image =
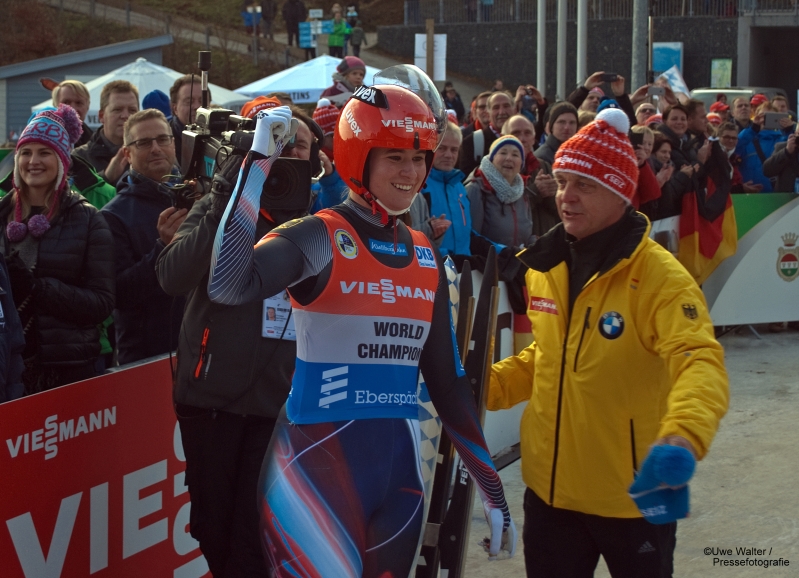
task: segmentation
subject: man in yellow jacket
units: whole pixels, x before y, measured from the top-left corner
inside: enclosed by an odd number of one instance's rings
[[[638,177],[635,154],[627,137],[628,122],[622,110],[608,109],[559,148],[552,170],[558,185],[556,204],[563,222],[517,256],[527,265],[528,313],[536,340],[519,355],[500,361],[492,367],[488,408],[496,411],[529,400],[521,421],[522,476],[527,486],[525,497],[524,549],[527,577],[590,578],[602,554],[613,577],[671,577],[677,523],[654,524],[643,517],[628,491],[654,446],[684,448],[691,464],[705,456],[728,405],[728,382],[721,345],[717,342],[702,293],[688,272],[665,250],[649,238],[649,221],[630,206]]]

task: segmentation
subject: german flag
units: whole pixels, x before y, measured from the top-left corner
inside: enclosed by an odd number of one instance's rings
[[[695,181],[697,190],[684,195],[682,201],[682,211],[680,219],[680,237],[678,258],[700,286],[723,260],[735,254],[737,247],[737,228],[731,196],[731,168],[726,155],[717,142],[713,142],[711,154],[704,166],[704,174]]]

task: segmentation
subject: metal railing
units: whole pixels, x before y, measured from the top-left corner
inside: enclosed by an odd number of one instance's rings
[[[537,22],[537,1],[546,1],[546,21],[555,21],[557,16],[557,0],[404,0],[404,25],[421,25],[428,19],[434,19],[436,23],[522,22]],[[720,18],[733,18],[743,14],[764,13],[799,13],[799,0],[649,0],[649,13],[655,17],[675,17],[706,16]],[[589,20],[632,19],[633,0],[588,0],[588,16]],[[567,21],[576,21],[577,0],[567,0]]]

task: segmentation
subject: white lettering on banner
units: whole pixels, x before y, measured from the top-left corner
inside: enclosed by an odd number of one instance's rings
[[[108,486],[108,482],[94,487],[90,491],[90,575],[108,567]]]
[[[83,492],[62,499],[48,551],[46,556],[29,511],[5,522],[7,526],[25,578],[60,578],[73,532]],[[123,559],[128,557],[167,539],[168,522],[166,518],[140,529],[139,524],[141,519],[162,509],[162,492],[156,492],[142,499],[138,498],[140,491],[166,479],[166,459],[124,476],[123,481]],[[109,482],[90,488],[89,510],[90,554],[88,575],[109,567]],[[179,510],[172,524],[172,540],[176,554],[183,556],[199,548],[199,544],[186,530],[189,523],[190,502],[186,502]],[[207,562],[202,555],[175,569],[174,575],[189,578],[199,578],[208,572]],[[174,478],[174,496],[179,496],[187,491],[184,483],[184,472],[179,472]]]
[[[380,279],[379,284],[375,282],[354,281],[350,282],[346,281],[340,281],[340,286],[343,294],[349,294],[354,292],[358,294],[370,294],[381,295],[383,303],[396,303],[398,297],[404,297],[418,299],[423,299],[432,302],[435,300],[435,291],[428,289],[415,288],[407,286],[394,285],[392,279]]]
[[[167,391],[158,402],[169,409],[167,380],[157,381],[165,371],[165,359],[158,368],[133,368],[119,380],[106,375],[85,388],[62,388],[39,398],[25,410],[24,399],[16,411],[3,404],[5,416],[21,417],[4,423],[2,439],[8,438],[2,480],[9,497],[3,504],[0,531],[6,534],[0,541],[0,576],[4,578],[61,578],[99,576],[152,576],[180,578],[199,578],[208,574],[208,564],[188,531],[190,507],[185,481],[185,461],[179,426],[171,410],[162,411],[140,403],[140,385],[151,393]],[[48,439],[56,440],[59,450],[56,460],[42,460]],[[84,439],[82,434],[113,426],[109,432]],[[155,382],[140,383],[137,374],[155,376]],[[132,451],[119,451],[126,439],[135,446]],[[39,480],[47,480],[48,492],[37,491]],[[14,459],[42,447],[41,454]],[[132,393],[120,392],[125,385],[134,389]],[[65,434],[63,443],[59,438],[62,423]],[[66,441],[80,434],[78,441]]]
[[[30,511],[9,520],[6,523],[21,565],[25,578],[60,578],[78,511],[82,492],[62,499],[47,557],[45,557]]]
[[[346,111],[345,117],[350,126],[350,127],[354,134],[354,136],[358,136],[362,130],[357,123],[354,118],[353,114],[352,109]]]
[[[21,451],[25,454],[42,449],[46,449],[44,459],[54,458],[58,452],[57,442],[65,441],[81,435],[93,432],[116,424],[116,406],[91,413],[87,416],[79,416],[77,420],[73,419],[58,422],[58,414],[49,416],[44,421],[44,428],[36,430],[17,436],[16,440],[7,438],[6,442],[11,458],[16,458]]]
[[[433,130],[437,128],[435,123],[424,121],[413,120],[410,116],[403,119],[397,119],[383,120],[381,121],[385,127],[401,128],[405,128],[405,132],[411,133],[415,129],[428,129]]]
[[[168,538],[168,524],[166,517],[143,528],[139,528],[139,520],[162,509],[162,492],[158,491],[144,498],[139,497],[139,491],[166,479],[167,473],[167,461],[164,460],[123,476],[123,560]]]

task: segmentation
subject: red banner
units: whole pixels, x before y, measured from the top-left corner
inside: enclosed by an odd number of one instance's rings
[[[150,576],[182,578],[197,578],[210,575],[197,543],[188,533],[190,503],[184,480],[185,465],[179,430],[172,406],[169,360],[164,359],[0,405],[0,521],[0,565],[3,578],[45,578],[93,576],[113,578]]]

